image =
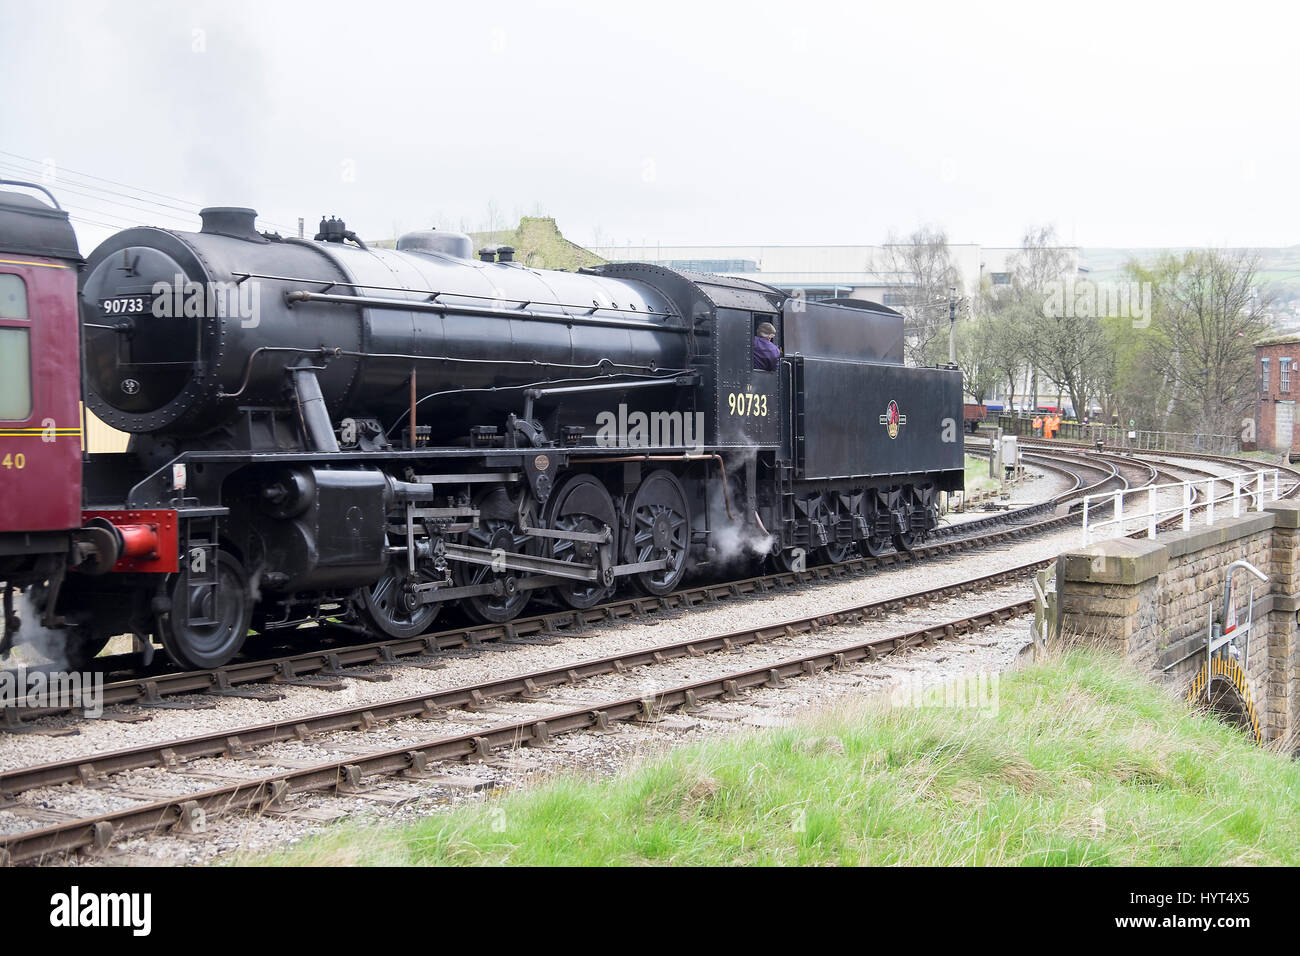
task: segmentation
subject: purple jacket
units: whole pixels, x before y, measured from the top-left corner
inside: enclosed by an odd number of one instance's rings
[[[753,347],[753,367],[758,370],[774,371],[778,369],[781,353],[779,348],[772,342],[760,336],[755,336]]]

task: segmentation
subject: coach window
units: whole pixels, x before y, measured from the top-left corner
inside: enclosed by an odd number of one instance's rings
[[[13,421],[24,421],[30,417],[32,404],[30,369],[30,331],[26,324],[29,318],[26,286],[21,277],[7,273],[0,273],[0,420]],[[12,320],[22,321],[21,326]]]

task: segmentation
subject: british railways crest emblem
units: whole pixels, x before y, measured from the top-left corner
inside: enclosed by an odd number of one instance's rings
[[[879,422],[887,427],[888,434],[891,440],[897,437],[901,426],[907,423],[907,416],[900,414],[897,401],[891,400],[888,405],[885,413],[880,416]]]

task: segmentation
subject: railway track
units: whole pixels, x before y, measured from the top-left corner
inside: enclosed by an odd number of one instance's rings
[[[932,533],[932,537],[938,539],[963,537],[984,529],[994,528],[1023,523],[1034,516],[1056,510],[1060,504],[1087,493],[1093,488],[1109,479],[1105,477],[1091,485],[1085,485],[1084,479],[1077,471],[1058,463],[1058,459],[1048,456],[1035,456],[1034,466],[1052,472],[1073,481],[1073,485],[1064,491],[1043,501],[1025,506],[995,511],[988,516],[954,524],[942,525]],[[1084,465],[1085,470],[1091,470],[1091,466]]]
[[[355,794],[379,777],[428,775],[435,763],[464,758],[486,758],[506,749],[546,745],[555,737],[576,732],[605,730],[618,721],[653,720],[676,707],[691,711],[707,700],[736,699],[752,687],[784,687],[789,680],[845,669],[914,647],[958,639],[982,628],[1001,624],[1032,611],[1033,600],[1023,600],[906,632],[822,645],[792,656],[665,687],[646,694],[603,696],[579,706],[459,732],[432,730],[400,746],[234,780],[156,800],[54,824],[0,834],[0,863],[42,862],[52,855],[84,848],[106,848],[113,840],[135,834],[202,830],[208,817],[240,810],[275,810],[294,794],[323,791]],[[265,724],[0,774],[0,810],[16,807],[15,796],[39,788],[60,785],[112,787],[111,776],[146,767],[165,767],[184,777],[186,762],[208,757],[246,759],[254,748],[346,730],[379,737],[398,719],[440,720],[453,708],[481,709],[500,699],[535,700],[552,688],[569,688],[593,678],[733,652],[834,626],[867,622],[879,606],[873,602],[520,675],[282,723]],[[919,601],[930,601],[939,589],[910,596]]]
[[[1245,470],[1271,469],[1275,468],[1284,473],[1291,475],[1293,481],[1300,482],[1300,470],[1283,464],[1276,464],[1233,457],[1200,453],[1167,451],[1141,450],[1126,451],[1117,449],[1113,449],[1105,454],[1127,457],[1136,457],[1156,459],[1185,459],[1194,461],[1213,462]],[[1021,447],[1039,450],[1074,451],[1095,451],[1095,446],[1082,443],[1063,441],[1055,439],[1051,441],[1021,437],[1020,441]]]
[[[733,649],[764,640],[767,634],[790,636],[831,624],[877,620],[894,611],[919,606],[1018,581],[1052,562],[1037,561],[963,582],[777,622],[566,665],[539,672],[428,693],[380,704],[369,703],[286,722],[262,724],[194,737],[0,773],[0,801],[36,787],[84,783],[111,774],[142,767],[175,765],[176,761],[227,754],[236,750],[282,740],[301,739],[304,734],[347,729],[367,729],[368,724],[454,707],[473,707],[492,697],[517,696],[602,673],[621,673],[627,668],[662,662],[659,658],[676,658]]]
[[[1055,450],[1059,454],[1078,459],[1087,458],[1111,461],[1118,467],[1139,468],[1150,475],[1148,484],[1175,483],[1213,479],[1217,482],[1229,483],[1235,475],[1260,470],[1260,464],[1221,456],[1195,455],[1188,453],[1136,453],[1141,457],[1115,452],[1100,452],[1082,445],[1070,445]],[[1288,467],[1268,465],[1289,477],[1289,487],[1278,496],[1284,498],[1294,495],[1300,486],[1300,471]],[[1167,461],[1169,457],[1194,461],[1213,461],[1229,467],[1234,470],[1227,474],[1216,472],[1181,461]],[[1192,498],[1197,510],[1203,507],[1201,487],[1192,487]],[[1046,443],[1034,443],[1027,446],[1035,449],[1052,447]],[[1230,493],[1215,498],[1216,504],[1231,499]],[[1169,526],[1170,522],[1160,522],[1161,527]]]

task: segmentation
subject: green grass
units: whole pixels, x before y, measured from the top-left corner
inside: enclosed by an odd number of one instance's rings
[[[989,476],[989,463],[987,459],[966,455],[964,482],[967,495],[996,490],[1001,487],[1001,481]]]
[[[1255,451],[1247,451],[1235,453],[1234,457],[1257,460],[1272,464],[1277,464],[1283,461],[1283,456],[1275,452],[1264,450],[1257,450]]]
[[[893,708],[865,699],[837,705],[791,728],[727,737],[675,750],[610,779],[570,775],[396,829],[365,821],[337,827],[274,855],[240,857],[239,863],[339,866],[359,864],[690,865],[862,864],[951,865],[1149,865],[1295,864],[1300,861],[1300,767],[1285,757],[1258,749],[1229,727],[1195,713],[1114,657],[1094,650],[1076,652],[1002,677],[997,709]]]

